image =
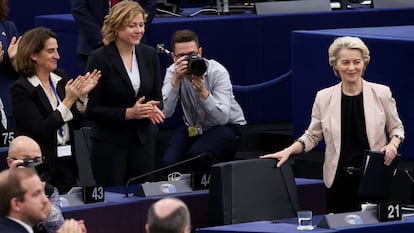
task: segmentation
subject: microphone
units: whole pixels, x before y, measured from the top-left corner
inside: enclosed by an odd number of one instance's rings
[[[163,171],[176,166],[183,164],[199,159],[203,158],[207,156],[207,153],[202,153],[198,155],[182,161],[172,164],[168,166],[157,169],[149,172],[132,178],[127,181],[125,189],[125,197],[128,197],[128,188],[130,183],[134,181],[138,180],[144,177],[154,174],[158,172]]]
[[[157,44],[156,48],[157,52],[157,53],[161,53],[168,54],[168,55],[172,53],[167,49],[164,47],[164,44]]]

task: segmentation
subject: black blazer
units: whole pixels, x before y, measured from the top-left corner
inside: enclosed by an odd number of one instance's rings
[[[56,166],[57,158],[57,130],[65,124],[59,111],[53,110],[47,97],[46,94],[40,85],[34,87],[28,80],[28,78],[22,76],[13,83],[11,91],[12,105],[16,123],[15,130],[15,136],[24,135],[29,136],[37,142],[41,148],[44,161],[48,164],[52,177],[59,167]],[[74,104],[71,109],[74,118],[68,122],[70,137],[73,141],[73,132],[74,128],[80,128],[83,118]],[[56,71],[55,73],[63,78],[57,83],[56,90],[59,97],[63,100],[65,96],[65,86],[68,79],[64,73]],[[76,160],[73,147],[73,142],[72,145],[72,149],[71,164],[76,172],[77,171]]]
[[[6,217],[0,217],[0,232],[4,232],[19,233],[28,233],[28,232],[23,226],[16,222]]]
[[[101,141],[112,142],[119,145],[128,145],[138,138],[141,143],[147,143],[155,140],[159,128],[147,119],[137,120],[125,120],[125,116],[126,108],[133,106],[140,97],[145,96],[145,101],[154,100],[159,100],[162,104],[161,91],[160,66],[158,56],[154,48],[143,44],[137,45],[135,50],[138,63],[141,81],[141,85],[137,95],[136,95],[115,43],[110,44],[96,50],[89,55],[86,70],[91,71],[95,69],[101,70],[102,75],[96,87],[90,92],[89,97],[88,106],[86,111],[88,119],[92,120],[92,128],[91,137]],[[160,110],[163,107],[159,106]]]

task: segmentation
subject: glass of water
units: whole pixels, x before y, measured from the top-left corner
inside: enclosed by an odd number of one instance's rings
[[[300,230],[311,230],[314,228],[312,224],[312,211],[308,210],[300,210],[302,211],[298,211],[297,215],[298,219],[298,225],[297,229]]]

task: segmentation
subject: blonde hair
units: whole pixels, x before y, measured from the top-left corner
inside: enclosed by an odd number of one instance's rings
[[[133,1],[123,1],[118,3],[113,7],[109,11],[108,15],[106,15],[104,19],[104,23],[102,29],[103,38],[109,42],[114,42],[117,38],[117,31],[123,29],[131,22],[133,18],[140,14],[143,16],[145,22],[147,17],[147,13],[145,11],[137,2]]]
[[[336,76],[340,77],[338,72],[334,67],[336,64],[339,58],[338,53],[343,49],[356,49],[360,51],[362,55],[362,57],[364,64],[364,71],[370,61],[370,52],[368,48],[363,41],[359,38],[357,37],[345,36],[343,37],[336,38],[330,46],[328,50],[329,58],[329,63],[333,70]]]

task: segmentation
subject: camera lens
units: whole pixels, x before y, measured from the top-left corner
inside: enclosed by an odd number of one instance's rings
[[[189,72],[194,75],[197,76],[201,76],[206,72],[207,68],[207,66],[203,58],[199,57],[195,54],[193,54],[189,56],[188,60]]]

